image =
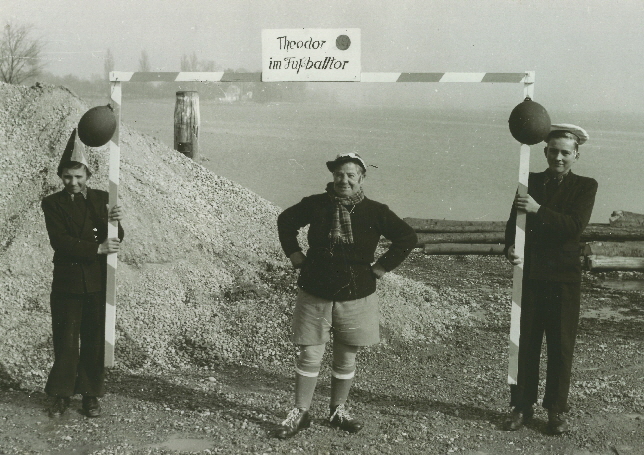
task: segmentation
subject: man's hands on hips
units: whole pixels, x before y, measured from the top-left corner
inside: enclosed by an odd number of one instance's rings
[[[289,258],[294,268],[297,269],[301,268],[306,259],[306,256],[300,251],[296,251],[298,252],[292,253],[289,257]]]
[[[371,266],[371,270],[374,276],[378,279],[379,279],[387,272],[383,266],[379,263],[377,262]]]

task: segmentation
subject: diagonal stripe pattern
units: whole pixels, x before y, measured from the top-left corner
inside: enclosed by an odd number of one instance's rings
[[[451,72],[428,72],[424,73],[390,72],[375,73],[363,72],[359,82],[473,82],[496,83],[512,83],[529,82],[530,72],[518,73],[497,73],[475,72],[471,73]],[[206,72],[111,72],[109,81],[116,82],[262,82],[262,73]]]
[[[115,343],[116,309],[116,283],[117,253],[107,255],[106,307],[105,326],[105,354],[104,363],[106,367],[113,367],[115,362],[114,349]],[[110,82],[110,92],[111,104],[117,120],[117,127],[109,143],[109,206],[110,208],[118,204],[119,169],[120,165],[120,155],[119,136],[120,132],[121,82]],[[118,237],[118,222],[108,221],[108,238],[114,238]]]
[[[513,273],[513,286],[509,344],[508,384],[517,384],[520,329],[521,304],[522,294],[525,241],[526,213],[519,211],[516,218],[515,251],[522,259],[521,264],[514,266]],[[521,145],[520,156],[518,195],[523,196],[527,195],[529,171],[530,147],[527,145]]]

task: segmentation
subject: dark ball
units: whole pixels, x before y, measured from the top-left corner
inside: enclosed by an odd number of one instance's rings
[[[93,147],[100,147],[108,143],[112,137],[116,129],[117,125],[116,117],[111,106],[97,106],[90,109],[82,116],[78,124],[78,134],[81,141],[88,146]]]
[[[550,131],[551,125],[551,121],[548,113],[544,107],[528,98],[514,108],[511,113],[508,121],[510,131],[513,137],[522,144],[533,145],[545,140]]]

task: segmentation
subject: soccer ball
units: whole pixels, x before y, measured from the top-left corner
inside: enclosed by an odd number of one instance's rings
[[[513,137],[522,144],[533,145],[545,140],[550,131],[551,125],[551,121],[548,113],[543,106],[527,97],[525,100],[514,108],[511,113],[508,121],[510,131]]]
[[[117,121],[113,109],[109,104],[105,106],[97,106],[90,109],[81,117],[77,129],[80,140],[86,145],[92,147],[101,147],[110,141],[116,129]]]

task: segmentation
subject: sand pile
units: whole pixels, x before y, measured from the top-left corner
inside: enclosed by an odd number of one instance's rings
[[[291,364],[294,350],[288,339],[296,276],[277,243],[276,218],[280,209],[248,190],[209,171],[157,141],[125,126],[121,130],[121,182],[119,195],[126,214],[124,225],[126,237],[118,268],[117,357],[120,366],[131,369],[206,366],[218,361],[237,361],[249,364]],[[0,84],[0,303],[0,379],[28,387],[42,387],[52,359],[49,299],[53,252],[49,243],[40,206],[40,199],[62,188],[55,170],[69,134],[89,106],[66,89],[48,86],[33,88]],[[421,284],[390,274],[381,283],[383,332],[402,341],[433,341],[448,333],[454,318],[467,321],[467,310],[448,294],[440,294]],[[107,189],[107,148],[90,150],[90,163],[94,170],[90,187]]]

